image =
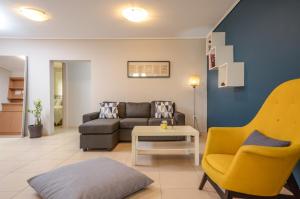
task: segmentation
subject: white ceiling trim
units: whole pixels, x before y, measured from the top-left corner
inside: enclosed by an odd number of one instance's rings
[[[228,9],[224,15],[218,22],[211,30],[206,37],[208,37],[208,35],[216,29],[227,16],[237,5],[240,1],[241,0],[236,0],[236,2]]]

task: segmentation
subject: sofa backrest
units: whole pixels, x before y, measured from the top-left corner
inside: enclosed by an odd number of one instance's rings
[[[151,118],[155,118],[155,102],[158,102],[156,101],[152,101],[151,104]],[[172,104],[174,112],[175,112],[175,104],[173,101],[173,104]],[[158,101],[161,102],[165,102],[163,101]]]
[[[127,103],[126,104],[126,117],[129,118],[150,118],[151,114],[151,112],[150,103],[146,102],[137,103],[129,102]]]
[[[118,113],[120,118],[126,118],[126,103],[124,102],[119,102],[118,107]]]

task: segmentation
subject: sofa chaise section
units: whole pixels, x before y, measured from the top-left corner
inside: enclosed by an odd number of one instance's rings
[[[88,149],[104,149],[111,150],[115,147],[118,142],[119,138],[119,131],[120,119],[96,119],[88,120],[89,116],[93,116],[92,114],[90,115],[84,115],[85,119],[82,119],[86,122],[79,126],[80,140],[80,148],[81,148],[85,151]],[[98,114],[99,116],[99,111]]]

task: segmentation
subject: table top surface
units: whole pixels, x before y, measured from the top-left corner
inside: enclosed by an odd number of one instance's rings
[[[194,136],[199,135],[199,131],[198,131],[192,127],[187,125],[185,126],[168,126],[168,128],[167,129],[163,129],[159,126],[135,126],[132,132],[132,135],[135,136],[139,136],[143,135],[150,136],[182,136],[189,135]]]

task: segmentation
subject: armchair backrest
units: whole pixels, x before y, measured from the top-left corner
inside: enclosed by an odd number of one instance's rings
[[[283,83],[273,90],[271,94],[270,94],[257,114],[251,122],[246,126],[251,129],[256,129],[269,136],[280,139],[292,141],[292,144],[300,144],[300,79],[295,79]]]

